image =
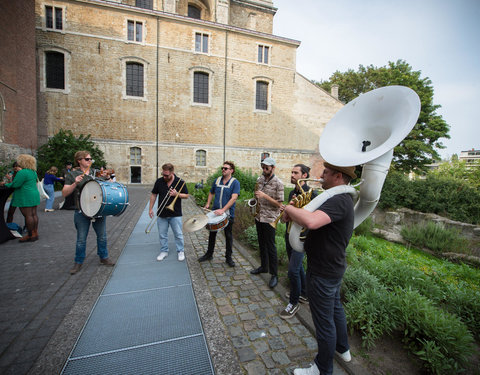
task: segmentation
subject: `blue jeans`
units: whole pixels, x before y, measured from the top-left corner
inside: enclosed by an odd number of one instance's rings
[[[288,238],[286,238],[286,247],[287,253],[289,260],[288,271],[288,275],[290,282],[290,294],[289,303],[293,305],[298,304],[300,295],[307,296],[306,289],[306,278],[305,273],[303,265],[304,252],[298,252],[292,249],[288,241]]]
[[[340,289],[343,278],[335,279],[326,279],[311,274],[307,271],[307,289],[311,312],[316,331],[316,335],[318,351],[315,362],[322,375],[331,375],[333,371],[333,360],[335,351],[343,353],[349,350],[346,319],[344,311],[340,299]]]
[[[184,241],[182,229],[182,219],[181,215],[176,217],[159,217],[157,221],[157,225],[159,234],[160,244],[160,252],[169,252],[168,243],[168,230],[169,226],[171,227],[175,238],[176,252],[184,252]]]
[[[97,239],[97,253],[101,260],[108,258],[106,227],[106,217],[96,218],[95,221],[85,216],[77,209],[74,213],[74,222],[77,232],[75,263],[83,264],[86,254],[86,242],[91,222],[96,233]]]
[[[45,209],[51,209],[53,208],[54,198],[54,185],[52,184],[45,184],[44,182],[43,186],[45,191],[49,197],[46,201],[46,204]]]

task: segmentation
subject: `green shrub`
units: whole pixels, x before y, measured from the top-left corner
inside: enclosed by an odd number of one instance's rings
[[[468,251],[469,245],[468,240],[467,240],[461,236],[459,231],[453,228],[444,228],[441,226],[432,222],[428,222],[422,225],[404,226],[401,230],[401,234],[404,239],[416,246],[421,247],[426,247],[438,253],[449,252],[457,252],[464,253]]]
[[[358,226],[354,230],[355,235],[357,235],[370,236],[372,232],[373,228],[373,221],[371,217],[369,217],[365,220]]]

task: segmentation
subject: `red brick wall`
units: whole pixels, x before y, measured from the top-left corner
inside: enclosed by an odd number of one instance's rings
[[[2,96],[6,111],[3,112],[3,127],[1,135],[4,143],[28,149],[37,149],[36,92],[35,33],[35,2],[30,0],[1,1],[0,3],[0,53],[0,95]]]

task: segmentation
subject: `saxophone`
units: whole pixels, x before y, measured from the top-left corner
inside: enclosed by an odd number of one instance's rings
[[[251,213],[253,217],[256,217],[258,215],[260,208],[260,206],[258,201],[255,197],[248,200],[246,200],[248,206],[251,210]],[[254,188],[254,192],[258,191],[259,185],[258,178]]]

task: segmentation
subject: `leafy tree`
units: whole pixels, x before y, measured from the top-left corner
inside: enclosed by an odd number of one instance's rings
[[[429,174],[439,177],[445,176],[446,177],[450,177],[454,179],[458,179],[460,181],[467,182],[471,185],[475,187],[480,188],[480,161],[476,161],[472,163],[467,164],[465,161],[455,160],[454,161],[453,157],[451,162],[446,162],[439,165],[437,169],[431,171]]]
[[[411,171],[424,172],[428,170],[427,165],[441,158],[435,149],[442,149],[446,147],[439,141],[442,137],[449,139],[449,126],[436,111],[442,106],[433,104],[434,91],[431,80],[427,77],[422,79],[420,71],[413,71],[409,64],[402,60],[395,62],[389,62],[387,66],[378,68],[372,65],[365,67],[360,65],[358,71],[349,70],[343,73],[337,71],[325,82],[315,83],[329,92],[333,84],[339,85],[339,99],[346,103],[354,99],[361,94],[382,87],[392,85],[401,85],[411,88],[419,95],[421,102],[421,111],[417,123],[410,133],[394,150],[394,157],[392,163],[396,169],[407,173]]]
[[[91,155],[95,162],[94,166],[98,168],[106,164],[103,153],[94,142],[90,140],[90,135],[84,136],[83,134],[76,138],[73,134],[71,130],[66,130],[60,129],[60,131],[48,140],[48,142],[40,147],[37,154],[38,162],[37,169],[39,176],[43,176],[46,171],[52,166],[56,166],[60,171],[68,160],[74,164],[74,156],[77,151],[85,150],[90,152]]]

